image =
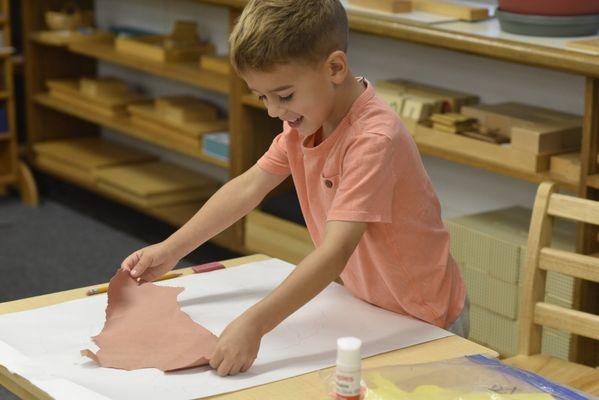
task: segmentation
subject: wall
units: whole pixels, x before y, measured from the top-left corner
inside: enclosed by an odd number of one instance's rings
[[[484,102],[519,101],[581,114],[583,109],[583,95],[584,81],[581,77],[488,59],[460,53],[352,32],[350,39],[349,57],[354,74],[366,76],[372,82],[382,78],[401,77],[479,94]],[[443,207],[444,217],[449,218],[462,214],[491,209],[517,204],[531,207],[537,185],[430,157],[424,156],[424,163],[439,195]],[[97,0],[98,19],[99,25],[105,27],[111,24],[121,24],[161,32],[168,32],[176,19],[194,19],[198,21],[201,34],[213,41],[219,52],[227,52],[227,13],[224,8],[206,5],[188,0]],[[125,78],[146,87],[151,94],[189,92],[203,95],[226,108],[226,97],[198,90],[160,78],[119,67],[103,64],[100,71]],[[198,162],[189,162],[183,157],[171,154],[170,158],[197,168]],[[213,168],[210,173],[220,175]]]

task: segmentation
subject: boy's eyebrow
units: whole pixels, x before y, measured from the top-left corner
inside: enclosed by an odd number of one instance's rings
[[[284,85],[273,89],[269,91],[269,93],[276,92],[288,89],[293,87],[293,85]],[[256,93],[258,93],[258,91],[248,86],[248,88],[252,91]]]

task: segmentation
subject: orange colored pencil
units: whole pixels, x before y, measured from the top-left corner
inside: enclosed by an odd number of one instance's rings
[[[86,293],[88,296],[97,294],[102,293],[106,293],[108,289],[108,285],[104,285],[96,288],[89,289]],[[154,282],[171,279],[178,277],[182,275],[182,273],[170,273],[162,276],[158,278],[153,281]]]

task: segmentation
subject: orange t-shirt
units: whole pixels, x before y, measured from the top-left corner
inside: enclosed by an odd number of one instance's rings
[[[258,162],[259,167],[270,173],[292,175],[308,230],[316,246],[323,241],[326,222],[332,220],[368,222],[367,228],[341,275],[345,287],[357,297],[385,309],[411,316],[446,329],[456,320],[464,305],[466,290],[458,267],[449,252],[449,234],[441,219],[440,204],[425,170],[415,143],[399,118],[384,102],[377,98],[371,85],[365,79],[366,88],[334,131],[321,143],[314,147],[314,134],[304,139],[285,122],[283,132],[276,137],[268,150]]]

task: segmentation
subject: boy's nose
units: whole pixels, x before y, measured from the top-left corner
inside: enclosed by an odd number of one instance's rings
[[[282,108],[275,104],[271,104],[268,104],[267,108],[269,116],[272,118],[279,118],[282,114]]]

